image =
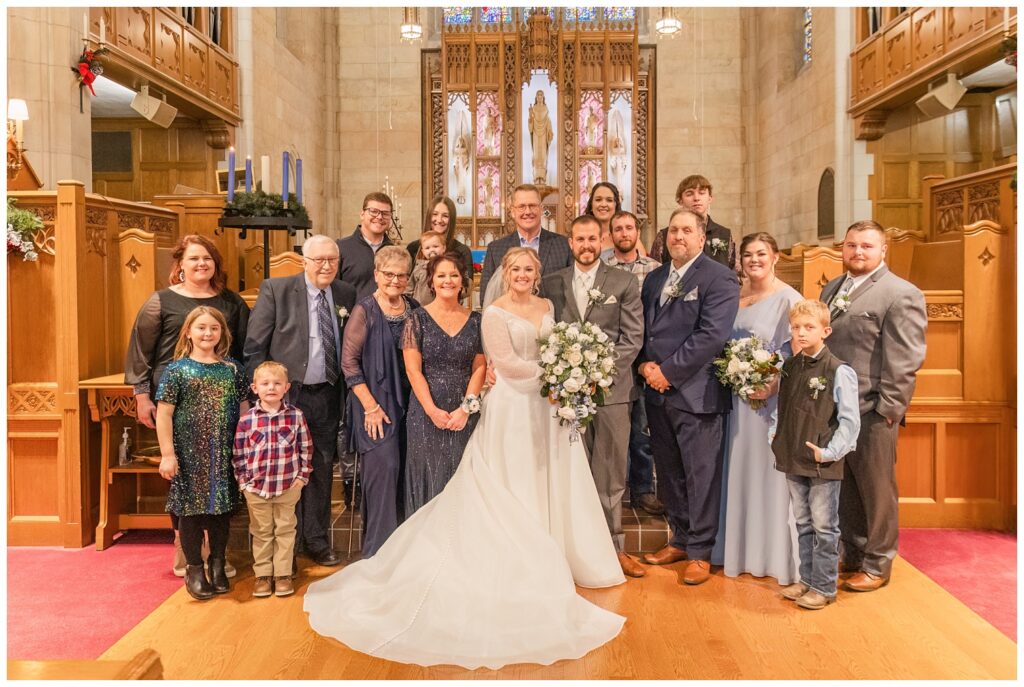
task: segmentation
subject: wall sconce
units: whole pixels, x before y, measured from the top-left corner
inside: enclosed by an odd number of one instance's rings
[[[9,139],[13,138],[15,142],[14,152],[8,152],[8,174],[13,175],[20,171],[23,165],[23,122],[29,119],[26,101],[19,99],[10,99],[8,107],[7,132]]]
[[[682,29],[682,24],[680,20],[675,17],[671,8],[665,7],[661,7],[661,16],[656,23],[656,30],[659,36],[673,36]]]
[[[419,9],[415,7],[406,7],[404,10],[404,18],[400,30],[401,39],[411,41],[419,40],[423,35],[423,28],[419,21]]]

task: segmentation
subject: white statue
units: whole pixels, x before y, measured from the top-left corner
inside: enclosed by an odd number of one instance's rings
[[[547,185],[547,162],[549,148],[553,140],[553,128],[546,104],[543,91],[536,92],[535,104],[529,107],[529,129],[531,137],[532,151],[533,183],[540,185]]]
[[[453,174],[455,189],[455,200],[457,205],[465,205],[468,192],[468,185],[470,173],[470,149],[468,116],[466,112],[460,112],[458,116],[452,155],[453,163]]]

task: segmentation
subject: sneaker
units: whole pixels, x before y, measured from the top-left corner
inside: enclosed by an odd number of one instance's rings
[[[801,582],[797,582],[782,589],[780,593],[783,598],[790,600],[795,601],[801,597],[807,592],[809,591],[809,587],[805,584]]]
[[[272,595],[272,578],[268,576],[263,576],[256,578],[253,594],[254,597],[268,597]]]
[[[820,593],[809,589],[807,592],[796,600],[796,604],[802,608],[810,610],[819,610],[836,601],[836,596],[827,597]]]
[[[281,597],[290,595],[294,593],[294,589],[291,578],[289,575],[274,577],[275,596]]]

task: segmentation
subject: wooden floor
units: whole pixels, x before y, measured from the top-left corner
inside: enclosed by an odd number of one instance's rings
[[[490,678],[517,679],[1015,679],[1017,645],[909,564],[898,558],[890,586],[867,594],[841,592],[837,603],[821,611],[804,611],[779,598],[774,581],[748,577],[725,578],[720,571],[702,587],[687,587],[680,582],[682,563],[665,568],[650,568],[647,577],[607,590],[580,590],[589,600],[628,617],[622,634],[580,660],[559,662],[550,666],[516,665],[500,670],[469,671],[453,666],[422,668],[371,658],[312,632],[301,607],[307,583],[332,571],[311,566],[298,578],[298,593],[288,598],[251,599],[253,577],[240,570],[230,594],[207,602],[193,602],[182,588],[103,655],[102,659],[127,660],[143,649],[152,648],[160,654],[166,679],[403,679]]]

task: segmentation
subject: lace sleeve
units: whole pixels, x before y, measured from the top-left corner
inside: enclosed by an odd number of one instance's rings
[[[345,326],[342,350],[341,366],[345,381],[349,388],[366,382],[362,367],[362,357],[363,347],[368,334],[368,321],[366,309],[362,304],[357,304],[353,309],[351,316]]]
[[[412,349],[418,351],[422,351],[422,334],[421,307],[411,311],[409,316],[405,322],[401,344],[401,349]]]
[[[496,308],[490,308],[484,311],[482,322],[482,332],[483,346],[486,354],[500,376],[508,380],[534,381],[539,379],[541,370],[536,360],[523,359],[516,353],[507,321]]]

